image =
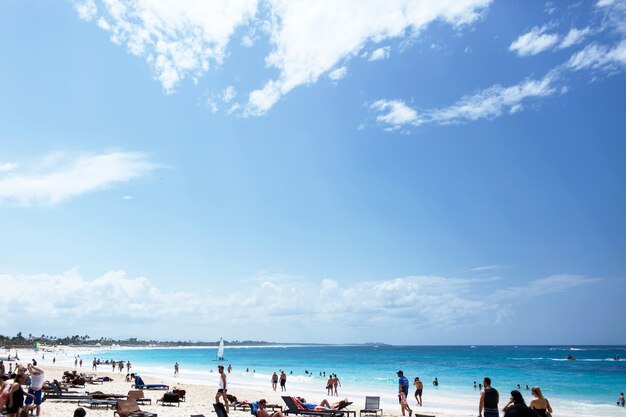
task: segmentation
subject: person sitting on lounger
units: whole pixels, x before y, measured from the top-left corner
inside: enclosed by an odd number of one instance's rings
[[[270,414],[266,409],[267,403],[265,399],[261,399],[256,403],[258,406],[258,410],[257,408],[255,412],[255,408],[254,403],[251,404],[251,413],[256,416],[259,417],[284,417],[283,413],[281,411],[277,411]]]
[[[339,402],[331,404],[324,398],[320,404],[307,403],[305,398],[297,397],[298,400],[302,406],[309,410],[313,410],[317,408],[324,408],[330,410],[339,410],[346,407],[347,405],[351,404],[347,399],[339,401]]]

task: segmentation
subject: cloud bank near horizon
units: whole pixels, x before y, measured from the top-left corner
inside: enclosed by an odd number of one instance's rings
[[[194,291],[161,288],[144,276],[131,277],[123,270],[110,271],[94,279],[85,278],[75,268],[60,274],[11,275],[0,274],[2,282],[17,293],[26,294],[38,303],[25,303],[18,312],[6,303],[0,305],[0,312],[8,323],[19,323],[15,329],[40,327],[44,333],[63,335],[68,332],[83,334],[87,328],[91,336],[117,336],[121,334],[153,335],[158,329],[172,329],[177,334],[159,333],[166,337],[188,337],[225,324],[241,333],[252,329],[295,326],[316,332],[329,326],[351,329],[365,338],[371,328],[385,327],[415,331],[437,329],[447,331],[455,328],[497,324],[515,319],[514,306],[521,293],[539,298],[595,283],[598,279],[564,274],[535,279],[522,286],[500,288],[491,294],[476,292],[474,288],[492,284],[499,278],[463,278],[436,276],[411,276],[346,285],[331,279],[310,280],[298,277],[264,273],[227,292],[210,289]],[[304,297],[315,302],[293,302]]]

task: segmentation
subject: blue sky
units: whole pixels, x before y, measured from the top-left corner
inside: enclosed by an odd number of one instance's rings
[[[626,127],[626,1],[560,2],[464,0],[425,5],[415,1],[308,2],[272,0],[150,2],[146,0],[8,1],[0,3],[0,247],[0,281],[10,294],[0,311],[7,320],[2,333],[66,334],[173,339],[258,339],[294,342],[483,343],[626,343],[623,333],[614,330],[624,324],[626,222],[626,146],[623,133]]]

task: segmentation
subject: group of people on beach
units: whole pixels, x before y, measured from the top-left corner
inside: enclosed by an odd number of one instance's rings
[[[277,390],[277,386],[280,381],[281,392],[282,391],[286,391],[286,386],[287,376],[284,370],[280,370],[280,376],[276,373],[278,372],[273,372],[272,376],[271,377],[271,382],[272,388],[275,392]]]
[[[327,395],[334,396],[338,396],[338,387],[342,385],[341,384],[339,379],[336,374],[330,374],[326,384]]]
[[[553,411],[548,399],[544,397],[539,386],[533,386],[531,389],[533,400],[527,405],[520,391],[515,389],[510,392],[510,398],[506,405],[502,408],[505,417],[550,417]],[[498,391],[491,386],[491,379],[486,376],[483,380],[484,389],[481,392],[479,403],[479,417],[499,417],[498,405],[500,400]]]
[[[41,368],[37,366],[37,361],[34,359],[25,367],[18,363],[15,368],[15,372],[6,373],[3,361],[0,361],[0,411],[6,404],[6,417],[17,417],[23,412],[35,411],[36,415],[39,416],[41,412],[42,392],[45,377],[44,372]],[[21,385],[28,385],[28,389],[25,393]]]

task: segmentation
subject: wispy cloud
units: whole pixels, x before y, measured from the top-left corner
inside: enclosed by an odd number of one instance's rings
[[[4,172],[8,172],[14,170],[18,167],[18,164],[17,163],[9,162],[4,162],[0,163],[0,173]]]
[[[495,265],[489,265],[471,268],[469,271],[474,272],[492,271],[496,270],[500,270],[510,268],[510,266],[503,265],[497,264],[493,264]]]
[[[388,58],[390,54],[390,46],[385,46],[387,47],[383,47],[375,49],[370,55],[368,59],[370,61],[374,61]]]
[[[82,19],[95,22],[101,28],[110,33],[112,41],[125,46],[134,55],[144,57],[167,93],[172,93],[183,79],[199,80],[211,67],[220,66],[227,56],[226,50],[232,36],[241,28],[248,29],[248,34],[243,37],[242,44],[251,46],[256,28],[261,27],[269,36],[271,51],[265,59],[267,66],[278,70],[278,76],[265,82],[263,86],[246,94],[248,102],[244,103],[245,115],[260,115],[265,113],[284,95],[297,86],[316,82],[320,76],[333,71],[336,80],[338,64],[355,56],[368,44],[376,44],[390,39],[406,37],[408,33],[415,34],[432,22],[442,20],[456,27],[475,22],[492,0],[471,0],[423,3],[406,0],[395,1],[374,0],[364,8],[360,0],[303,2],[284,0],[241,0],[210,2],[199,0],[182,0],[171,2],[157,2],[149,0],[75,0],[75,9]],[[386,47],[375,50],[370,58],[379,59],[389,54]]]
[[[347,66],[343,66],[331,71],[328,75],[330,79],[335,81],[339,80],[343,78],[347,75]]]
[[[137,152],[110,152],[112,153],[72,155],[65,153],[59,153],[49,154],[27,167],[0,175],[0,204],[16,204],[21,206],[40,205],[54,205],[83,194],[103,189],[117,183],[123,183],[145,175],[158,166],[149,161],[144,154]]]
[[[418,126],[429,123],[440,124],[451,124],[477,120],[494,118],[506,113],[514,113],[520,111],[529,100],[554,95],[558,90],[556,84],[559,77],[557,71],[552,71],[541,79],[529,79],[515,85],[507,87],[495,85],[476,93],[462,98],[451,106],[435,109],[420,111],[414,110],[400,100],[379,100],[371,104],[370,108],[377,113],[376,120],[387,129],[394,130],[409,126]]]
[[[559,49],[567,48],[580,43],[591,33],[591,28],[586,27],[582,29],[572,28],[563,39],[558,46]]]
[[[418,3],[408,0],[393,2],[381,0],[368,3],[368,7],[363,7],[359,0],[337,2],[328,0],[311,3],[282,0],[270,0],[274,18],[269,35],[274,48],[266,59],[267,65],[279,70],[279,76],[266,82],[263,87],[251,92],[245,108],[245,115],[263,115],[286,94],[297,86],[316,82],[321,75],[331,70],[340,62],[357,55],[367,43],[376,43],[405,36],[407,32],[417,33],[432,21],[441,20],[455,26],[465,25],[477,20],[491,0],[465,0],[461,2],[450,2]]]
[[[570,59],[566,62],[566,67],[571,70],[576,71],[587,69],[609,71],[617,69],[622,69],[626,68],[626,40],[624,40],[614,47],[608,47],[603,45],[595,44],[589,45],[582,50],[572,55]]]
[[[509,45],[509,50],[516,52],[520,56],[526,56],[538,54],[553,47],[559,41],[559,36],[555,34],[546,33],[547,26],[541,27],[534,27],[528,32],[520,36]]]

